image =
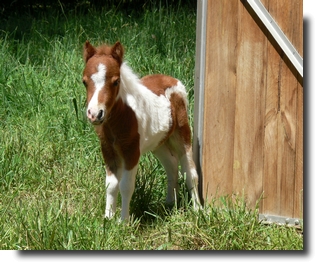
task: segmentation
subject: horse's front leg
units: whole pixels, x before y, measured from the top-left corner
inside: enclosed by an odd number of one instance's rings
[[[122,178],[120,182],[120,191],[122,199],[122,203],[121,218],[123,220],[129,220],[129,209],[131,198],[133,194],[135,187],[135,181],[137,170],[138,164],[130,170],[123,170],[122,174]]]
[[[119,182],[121,178],[122,170],[123,169],[118,169],[117,172],[113,172],[109,169],[111,168],[106,167],[106,198],[105,217],[108,218],[112,218],[116,211],[117,202],[117,198],[119,189]]]

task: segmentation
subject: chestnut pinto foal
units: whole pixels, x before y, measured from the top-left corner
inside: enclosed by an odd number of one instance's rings
[[[191,135],[187,113],[187,96],[184,85],[178,80],[166,75],[150,75],[139,79],[123,60],[124,51],[122,45],[118,42],[111,47],[105,45],[98,47],[93,47],[87,40],[84,46],[84,60],[86,64],[83,74],[83,81],[87,91],[87,117],[94,126],[100,140],[101,148],[106,168],[106,183],[107,191],[105,217],[111,218],[115,214],[118,191],[120,191],[122,198],[121,220],[129,220],[129,205],[135,186],[135,178],[140,156],[151,150],[165,168],[168,179],[168,186],[166,203],[173,204],[175,200],[175,193],[177,189],[179,160],[182,170],[186,175],[186,182],[191,195],[194,207],[198,208],[200,204],[197,188],[198,184],[198,177],[192,157]]]

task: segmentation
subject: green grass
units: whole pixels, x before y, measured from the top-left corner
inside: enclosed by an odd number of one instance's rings
[[[117,250],[163,250],[167,249],[218,250],[303,250],[303,236],[296,228],[273,225],[262,225],[257,218],[259,209],[250,210],[242,197],[221,196],[205,205],[204,210],[196,212],[190,208],[185,187],[181,186],[179,205],[170,211],[163,207],[166,191],[166,179],[164,171],[155,158],[148,154],[141,161],[136,183],[136,190],[131,202],[131,211],[134,215],[130,224],[118,223],[116,219],[108,220],[103,218],[105,201],[104,168],[97,137],[85,117],[85,90],[80,81],[83,69],[82,52],[83,44],[88,38],[92,44],[113,43],[119,39],[125,47],[126,59],[131,67],[141,76],[151,73],[165,73],[181,79],[189,91],[190,111],[193,111],[193,93],[196,11],[188,8],[142,8],[137,11],[127,12],[114,8],[98,10],[91,8],[82,13],[74,10],[66,12],[56,9],[46,12],[38,12],[33,18],[29,15],[10,15],[1,19],[0,34],[0,198],[0,249],[27,250],[31,249],[92,250],[106,249]]]

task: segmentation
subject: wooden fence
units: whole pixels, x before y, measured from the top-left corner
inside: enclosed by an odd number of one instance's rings
[[[214,0],[198,1],[196,69],[195,86],[194,156],[201,174],[201,191],[204,198],[209,200],[214,196],[245,193],[248,203],[253,207],[258,199],[263,196],[260,205],[260,214],[290,218],[303,218],[303,79],[253,10],[246,1],[234,0]],[[261,0],[263,4],[301,56],[303,56],[303,0]]]

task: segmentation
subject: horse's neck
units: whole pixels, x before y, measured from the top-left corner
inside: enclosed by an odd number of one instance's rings
[[[126,103],[133,108],[137,105],[134,103],[139,103],[141,104],[151,97],[154,94],[144,86],[141,82],[139,78],[132,70],[127,64],[123,63],[120,69],[121,87],[120,85],[119,97]]]

